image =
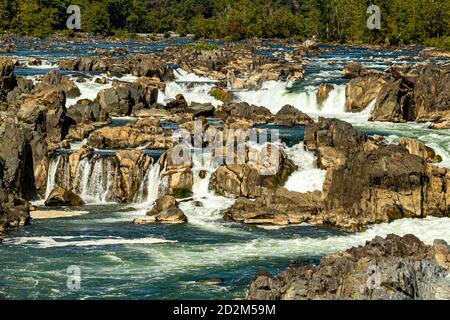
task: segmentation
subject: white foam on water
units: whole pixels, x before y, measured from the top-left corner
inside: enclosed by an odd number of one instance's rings
[[[86,79],[86,82],[79,83],[75,81],[76,77],[71,78],[80,90],[81,95],[77,97],[73,98],[68,98],[66,101],[66,107],[68,108],[73,105],[79,100],[84,99],[95,100],[98,94],[102,90],[107,89],[112,87],[112,80],[118,80],[124,82],[132,82],[138,79],[138,77],[131,75],[126,75],[120,78],[116,77],[117,76],[110,77],[104,74],[94,76],[92,79]],[[103,84],[95,83],[96,79],[100,79],[104,77],[108,78],[108,83]]]
[[[188,218],[188,223],[200,228],[217,232],[235,234],[244,232],[241,230],[230,228],[223,219],[222,211],[230,207],[236,201],[233,199],[215,195],[213,191],[209,189],[209,182],[212,174],[217,167],[211,163],[210,154],[204,152],[201,156],[193,155],[193,166],[194,184],[192,189],[193,193],[192,201],[187,202],[183,202],[179,204],[181,210],[185,213]],[[206,171],[206,176],[203,180],[198,176],[201,170]],[[201,207],[195,206],[196,202],[201,202],[203,206]]]
[[[302,142],[288,149],[287,152],[288,157],[300,168],[290,176],[285,184],[285,188],[291,191],[301,192],[303,193],[317,190],[321,192],[327,171],[317,168],[317,157],[311,152],[305,150],[303,142]]]
[[[162,274],[185,273],[190,270],[198,270],[198,268],[205,268],[217,266],[223,266],[257,260],[264,261],[271,258],[286,258],[297,259],[302,257],[321,256],[348,249],[354,246],[364,245],[366,241],[370,241],[376,236],[385,237],[389,234],[396,234],[402,236],[408,234],[413,234],[427,244],[431,245],[435,239],[442,239],[450,243],[450,218],[435,218],[431,217],[423,219],[406,219],[398,220],[388,224],[382,224],[369,227],[367,231],[359,233],[329,236],[325,238],[321,237],[307,237],[299,234],[298,238],[289,239],[261,238],[245,241],[217,244],[210,244],[206,243],[195,246],[184,246],[181,252],[177,246],[171,247],[164,247],[164,251],[150,248],[142,249],[138,247],[135,249],[147,254],[155,265],[149,266],[149,270],[157,270]]]
[[[82,237],[65,237],[57,236],[53,237],[50,236],[46,237],[20,237],[3,239],[5,244],[16,245],[25,245],[38,248],[70,247],[71,246],[79,247],[94,246],[119,245],[136,244],[148,244],[171,243],[177,242],[177,241],[154,238],[147,237],[147,238],[126,239],[117,237],[115,238],[106,238],[86,240],[82,240],[64,241],[67,240],[71,240],[77,238],[99,238],[97,237],[90,237],[86,236]]]
[[[344,113],[345,99],[345,85],[333,85],[334,89],[330,91],[328,98],[321,105],[317,101],[317,93],[318,87],[314,86],[305,87],[303,91],[291,90],[293,83],[280,81],[268,81],[263,83],[261,89],[254,90],[236,91],[233,92],[239,101],[246,102],[250,104],[267,107],[271,112],[275,114],[285,105],[289,104],[306,113],[312,116],[324,116],[328,114],[340,114]]]

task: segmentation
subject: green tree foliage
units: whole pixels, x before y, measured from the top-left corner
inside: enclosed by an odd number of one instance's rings
[[[116,32],[164,33],[175,30],[181,34],[192,33],[201,38],[218,38],[235,40],[254,37],[273,37],[306,39],[315,36],[324,41],[350,42],[431,43],[444,47],[448,46],[450,23],[450,0],[445,0],[0,0],[0,30],[4,30],[43,36],[53,31],[64,30],[67,17],[66,9],[70,4],[79,5],[82,9],[82,30],[98,34],[109,34]],[[366,26],[367,17],[366,8],[372,4],[380,6],[382,13],[382,29],[378,31],[369,31]]]

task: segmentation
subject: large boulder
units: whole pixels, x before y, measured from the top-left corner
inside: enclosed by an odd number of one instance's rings
[[[281,109],[276,115],[274,121],[275,125],[291,127],[297,125],[304,125],[313,121],[308,115],[302,112],[294,107],[290,105],[284,105]]]
[[[132,222],[135,224],[180,224],[188,222],[187,218],[181,209],[179,208],[175,197],[166,195],[158,199],[157,199],[153,207],[146,215],[152,218],[137,218]]]
[[[84,205],[84,201],[77,195],[71,191],[63,188],[61,187],[55,187],[57,188],[53,189],[48,197],[45,202],[45,205],[54,207],[55,206],[80,206]]]
[[[358,77],[365,73],[366,71],[361,64],[350,62],[352,63],[347,63],[344,68],[342,74],[343,77],[347,79],[350,79]]]
[[[234,204],[225,211],[223,219],[253,225],[271,225],[284,226],[292,224],[299,224],[305,222],[318,224],[322,224],[321,218],[319,214],[323,205],[320,192],[303,193],[293,192],[281,187],[274,192],[267,191],[255,200],[239,197]]]
[[[353,79],[347,84],[346,89],[346,96],[345,107],[347,112],[360,112],[368,106],[370,102],[375,101],[386,81],[385,78],[374,75],[363,77],[358,77]]]
[[[145,89],[140,85],[135,83],[121,82],[115,81],[112,87],[107,89],[101,90],[98,94],[96,101],[104,111],[111,115],[120,116],[130,116],[132,112],[149,106],[147,100],[153,101],[148,96],[147,88]]]
[[[79,100],[76,104],[71,106],[67,109],[66,116],[68,118],[75,124],[77,125],[89,122],[104,122],[109,120],[109,114],[105,110],[101,108],[100,104],[86,99],[82,99],[84,100]]]
[[[159,162],[161,167],[166,169],[161,173],[161,187],[160,194],[171,195],[177,198],[185,198],[192,195],[192,189],[194,182],[192,167],[192,159],[189,148],[184,145],[180,144],[166,151],[160,158]]]
[[[77,97],[81,95],[81,93],[78,87],[70,78],[66,76],[62,76],[58,71],[54,70],[46,74],[41,78],[41,82],[37,83],[36,89],[40,91],[47,90],[50,88],[63,90],[67,98],[73,98]]]
[[[210,188],[217,193],[229,196],[254,198],[262,195],[268,189],[275,190],[285,182],[292,172],[296,170],[297,166],[290,160],[282,149],[272,144],[267,144],[259,149],[252,147],[247,147],[243,150],[232,151],[237,153],[231,156],[234,160],[230,163],[230,155],[227,154],[227,161],[218,167],[211,177],[210,184]],[[246,152],[243,155],[239,154],[241,152]],[[245,161],[238,161],[240,159]]]
[[[429,300],[442,299],[446,300],[450,298],[450,290],[449,271],[441,261],[445,253],[448,258],[449,248],[444,241],[436,241],[434,246],[427,246],[412,234],[401,237],[394,235],[389,235],[384,239],[378,236],[363,246],[355,247],[345,251],[323,257],[317,267],[310,265],[305,267],[291,268],[279,274],[276,278],[267,272],[259,272],[250,285],[246,299],[251,300],[378,300]]]

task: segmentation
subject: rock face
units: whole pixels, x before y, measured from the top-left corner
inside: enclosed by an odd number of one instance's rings
[[[190,150],[186,147],[180,144],[171,149],[167,150],[161,157],[159,161],[161,167],[166,169],[162,171],[161,180],[161,186],[160,194],[172,195],[177,198],[185,198],[192,195],[192,187],[194,183],[194,179],[192,169],[192,160],[190,154]]]
[[[450,284],[448,267],[449,251],[448,245],[442,241],[435,241],[435,246],[428,246],[412,235],[401,237],[394,235],[388,235],[385,239],[377,237],[363,246],[352,248],[348,250],[322,258],[318,266],[307,266],[303,268],[291,268],[281,273],[275,278],[267,272],[259,272],[251,283],[246,298],[252,300],[345,300],[351,299],[362,300],[417,300],[450,299]]]
[[[57,187],[53,190],[52,190],[49,196],[45,201],[45,205],[50,207],[55,206],[80,206],[84,205],[84,201],[77,195],[71,191],[65,189],[61,187]]]
[[[372,114],[371,120],[376,121],[381,121],[404,122],[409,121],[426,122],[430,121],[436,123],[437,128],[445,128],[449,125],[450,113],[450,64],[437,66],[433,64],[426,64],[417,66],[413,68],[400,71],[396,69],[392,70],[393,78],[388,80],[379,91],[375,108]]]
[[[256,201],[240,199],[225,212],[226,219],[247,223],[276,224],[288,224],[306,222],[318,225],[326,225],[352,231],[362,231],[366,225],[391,221],[395,219],[434,216],[448,216],[450,212],[449,200],[450,194],[449,184],[450,173],[447,169],[435,167],[416,154],[423,155],[421,149],[413,144],[409,144],[410,151],[403,145],[387,145],[374,140],[352,128],[351,125],[339,120],[319,118],[319,122],[306,126],[304,143],[307,149],[317,154],[319,168],[328,169],[322,192],[303,194],[280,189],[275,192],[268,190],[264,192],[242,193],[242,182],[231,173],[222,169],[217,185],[227,188],[227,192],[248,198],[256,197]],[[294,202],[289,199],[299,199]]]
[[[335,88],[333,86],[329,84],[324,83],[320,85],[316,95],[318,104],[321,105],[323,104],[325,100],[329,97],[329,93]]]
[[[77,71],[90,71],[107,72],[127,74],[132,74],[139,77],[156,77],[164,81],[169,81],[173,80],[173,69],[165,66],[167,65],[158,57],[154,55],[133,55],[128,57],[120,57],[116,58],[104,57],[83,57],[76,59],[71,59],[61,60],[59,63],[60,68],[64,70]]]
[[[244,197],[254,198],[262,195],[265,189],[270,189],[274,190],[283,184],[292,172],[296,170],[297,166],[289,159],[283,150],[273,145],[267,144],[260,153],[260,151],[250,147],[245,150],[246,154],[244,159],[249,161],[240,163],[236,161],[234,164],[225,164],[218,167],[211,177],[210,184],[211,189],[220,194],[237,197],[243,196]]]
[[[286,105],[281,108],[281,110],[276,114],[274,122],[275,125],[291,127],[297,125],[304,125],[313,121],[308,115],[302,112],[294,107],[290,105]]]
[[[369,104],[371,102],[375,100],[386,82],[385,78],[373,75],[363,77],[357,77],[353,79],[347,84],[346,89],[346,98],[345,107],[347,112],[360,112],[366,108]]]
[[[9,91],[15,86],[15,78],[13,74],[15,64],[14,61],[8,58],[0,57],[0,101],[5,99],[8,92]]]
[[[81,93],[77,85],[71,80],[69,78],[58,73],[58,71],[51,71],[43,76],[40,83],[36,86],[36,90],[40,91],[44,91],[50,88],[55,89],[59,89],[65,92],[65,96],[68,98],[73,98],[77,97],[81,95]]]
[[[20,227],[27,225],[30,221],[29,204],[24,198],[30,199],[36,196],[36,190],[34,185],[33,164],[30,144],[29,143],[29,135],[24,127],[17,123],[17,119],[14,119],[12,115],[0,113],[0,235],[13,228]]]
[[[164,129],[159,126],[159,122],[157,123],[145,118],[120,127],[104,127],[96,130],[91,133],[88,138],[88,144],[91,146],[96,148],[109,149],[134,148],[146,145],[146,148],[151,149],[167,149],[173,146],[175,142],[171,137],[165,137]]]

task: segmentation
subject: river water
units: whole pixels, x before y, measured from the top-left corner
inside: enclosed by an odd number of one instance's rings
[[[119,204],[111,202],[106,193],[107,184],[102,177],[97,163],[87,163],[78,169],[88,183],[81,192],[88,204],[79,208],[59,208],[79,215],[57,219],[33,219],[31,226],[10,232],[0,244],[0,298],[35,299],[229,299],[243,297],[250,281],[259,268],[265,268],[274,274],[303,259],[318,261],[321,256],[362,244],[378,235],[413,233],[428,244],[438,238],[450,241],[450,218],[405,219],[369,227],[365,232],[355,234],[303,225],[286,228],[270,228],[252,227],[224,221],[220,212],[232,204],[234,200],[214,195],[208,189],[207,179],[202,180],[197,176],[200,170],[206,170],[208,177],[215,168],[194,160],[194,173],[195,179],[193,200],[181,203],[180,207],[188,217],[189,223],[182,225],[132,225],[132,220],[145,214],[152,204],[160,180],[154,167],[143,173],[145,177],[140,193],[132,204]],[[400,124],[369,122],[370,108],[358,114],[344,113],[345,81],[339,76],[345,63],[351,61],[360,62],[367,67],[382,70],[390,65],[385,59],[389,58],[401,63],[398,58],[412,52],[371,51],[359,48],[339,47],[331,54],[307,58],[305,80],[295,83],[275,81],[265,83],[260,90],[232,92],[236,100],[265,106],[275,113],[285,104],[291,104],[313,117],[323,116],[340,118],[369,133],[383,135],[390,143],[397,143],[400,136],[417,138],[436,150],[443,159],[441,166],[450,167],[450,130],[428,130],[426,124]],[[32,78],[53,69],[57,60],[69,56],[90,55],[98,48],[110,49],[119,46],[126,46],[130,53],[152,52],[177,43],[162,42],[157,44],[133,42],[122,44],[71,43],[48,45],[40,41],[21,45],[16,57],[24,62],[31,56],[46,59],[42,67],[18,67],[15,73]],[[321,190],[325,172],[315,167],[315,156],[302,148],[303,128],[286,129],[278,128],[287,152],[300,169],[287,180],[286,188],[301,192]],[[220,103],[207,94],[212,85],[209,79],[201,78],[178,69],[176,81],[167,85],[165,92],[160,92],[159,99],[163,102],[181,92],[188,101]],[[102,74],[91,74],[93,80],[79,85],[83,98],[95,98],[99,90],[109,87],[93,81]],[[319,107],[314,94],[322,82],[332,83],[335,88],[323,105]],[[69,289],[66,282],[70,279],[67,270],[69,266],[77,266],[81,273],[81,289],[74,291]],[[55,157],[48,181],[53,187],[57,157]],[[266,54],[289,49],[274,45]],[[205,284],[202,280],[220,278],[221,283]],[[131,119],[115,119],[116,126]],[[133,76],[126,76],[120,80],[133,81]],[[43,210],[42,201],[36,201],[39,208]],[[68,108],[77,100],[67,101]],[[196,201],[202,203],[201,207],[196,206]],[[79,143],[72,146],[76,149]]]

